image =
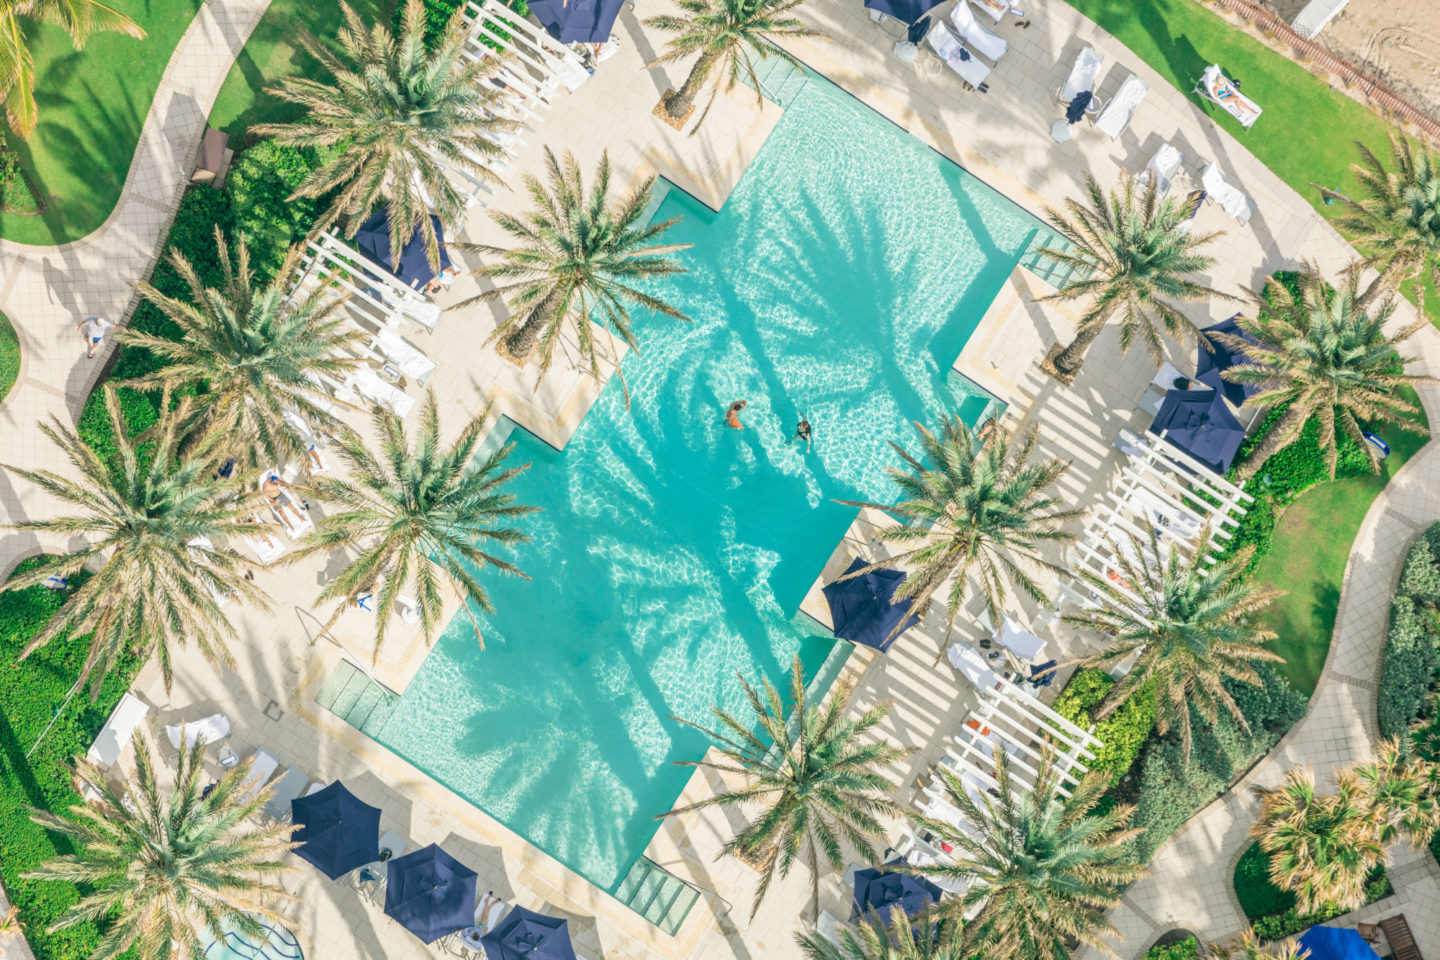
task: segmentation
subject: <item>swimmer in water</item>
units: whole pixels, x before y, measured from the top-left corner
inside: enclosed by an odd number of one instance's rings
[[[797,438],[805,442],[807,453],[811,451],[813,439],[811,424],[803,416],[797,426]]]
[[[728,427],[740,430],[746,429],[739,419],[739,412],[746,407],[748,401],[742,400],[738,400],[731,404],[726,413],[725,418],[725,422]]]

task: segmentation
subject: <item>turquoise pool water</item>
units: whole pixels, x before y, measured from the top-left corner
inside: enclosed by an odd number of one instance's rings
[[[618,382],[610,383],[563,453],[518,430],[515,460],[534,465],[512,487],[520,501],[545,508],[525,523],[534,540],[515,552],[530,581],[491,577],[487,582],[498,613],[485,620],[482,652],[464,615],[452,622],[379,735],[381,741],[592,881],[612,890],[644,847],[691,773],[672,761],[701,757],[707,740],[670,715],[708,724],[712,705],[742,708],[736,674],[781,680],[796,653],[813,671],[834,643],[797,616],[798,605],[855,515],[831,498],[892,498],[883,469],[897,460],[886,442],[913,438],[909,422],[959,408],[976,417],[985,401],[952,392],[948,370],[1039,225],[1033,217],[835,87],[814,77],[786,112],[720,214],[672,190],[656,216],[684,216],[669,238],[695,246],[682,255],[690,272],[666,284],[664,294],[695,321],[636,318],[643,353],[625,360],[633,407],[627,412]],[[813,453],[791,441],[801,413],[814,425]],[[743,397],[745,431],[724,428],[723,411]]]
[[[225,936],[207,945],[204,952],[205,960],[302,960],[302,952],[294,935],[283,927],[270,925],[267,921],[261,920],[266,932],[264,942],[256,942],[249,936],[238,932],[228,923],[224,925],[226,930]]]

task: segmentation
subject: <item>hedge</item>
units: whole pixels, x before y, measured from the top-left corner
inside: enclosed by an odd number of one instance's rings
[[[92,922],[52,934],[45,931],[81,895],[73,883],[24,879],[21,875],[69,848],[60,837],[51,835],[28,819],[29,806],[61,811],[82,802],[72,785],[68,764],[72,757],[84,754],[141,664],[132,657],[123,657],[104,682],[97,702],[92,703],[83,688],[57,716],[86,657],[88,638],[58,639],[21,663],[16,662],[21,650],[65,599],[64,594],[41,586],[0,595],[0,660],[10,666],[0,671],[0,879],[26,925],[25,933],[39,960],[83,960],[98,946],[99,932]],[[25,756],[52,718],[56,721],[32,757]],[[16,572],[26,571],[46,561],[34,557],[19,565]]]
[[[427,44],[433,45],[442,34],[455,11],[465,6],[471,0],[421,0],[425,11]],[[528,6],[525,0],[506,0],[506,5],[523,17],[528,15]],[[394,28],[398,30],[403,19],[406,0],[397,0],[394,13]],[[473,0],[478,4],[484,0]]]
[[[1295,895],[1274,885],[1270,878],[1270,856],[1257,842],[1248,847],[1235,868],[1233,881],[1234,889],[1238,900],[1247,917],[1252,921],[1288,910],[1295,905]]]
[[[1440,632],[1437,628],[1436,605],[1440,600],[1440,523],[1436,523],[1415,540],[1407,556],[1391,608],[1377,706],[1380,733],[1384,737],[1407,736],[1412,725],[1422,714],[1426,698],[1440,666]]]
[[[1199,942],[1193,935],[1169,944],[1158,944],[1150,948],[1144,956],[1144,960],[1192,960],[1199,957]]]
[[[1130,770],[1149,738],[1155,724],[1156,704],[1153,688],[1146,686],[1130,697],[1107,718],[1096,723],[1093,733],[1103,744],[1094,760],[1088,763],[1090,770],[1108,772],[1110,787],[1120,783]],[[1099,669],[1088,668],[1076,671],[1052,706],[1056,712],[1082,728],[1089,728],[1092,722],[1091,710],[1105,698],[1116,681]]]
[[[1351,908],[1329,907],[1312,914],[1302,915],[1292,906],[1284,911],[1257,919],[1252,926],[1256,936],[1263,940],[1278,940],[1301,933],[1314,925],[1323,923],[1349,912]],[[1393,887],[1383,870],[1377,870],[1366,883],[1364,903],[1368,905],[1393,894]]]

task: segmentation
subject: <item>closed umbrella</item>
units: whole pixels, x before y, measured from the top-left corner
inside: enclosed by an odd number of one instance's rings
[[[900,20],[908,24],[914,24],[924,15],[933,8],[939,5],[944,0],[865,0],[865,7]]]
[[[516,905],[498,925],[480,940],[488,960],[578,960],[569,936],[567,920],[535,912]]]
[[[1214,389],[1192,390],[1172,390],[1167,392],[1150,430],[1154,434],[1165,432],[1168,441],[1223,477],[1227,472],[1245,436],[1245,430],[1230,411],[1222,395]]]
[[[528,7],[552,37],[563,43],[604,43],[609,39],[612,29],[625,0],[530,0]]]
[[[383,206],[361,225],[354,238],[356,246],[360,253],[377,266],[396,277],[407,286],[419,288],[429,283],[436,274],[429,261],[422,233],[418,229],[401,251],[398,266],[392,266],[391,247],[387,207]],[[444,244],[445,237],[442,223],[439,218],[432,215],[431,220],[439,245],[441,270],[451,267],[451,261]]]
[[[425,848],[390,861],[387,866],[385,913],[399,922],[425,943],[473,925],[477,874],[432,843]]]
[[[886,926],[892,922],[894,906],[900,906],[906,916],[913,916],[941,898],[941,889],[931,881],[908,873],[892,872],[877,868],[856,870],[854,877],[854,902],[851,913],[861,916],[874,910]],[[886,867],[906,863],[902,858],[885,863]]]
[[[877,569],[846,579],[841,579],[824,586],[823,591],[831,612],[833,628],[836,637],[872,647],[885,653],[900,633],[919,621],[918,613],[906,617],[909,601],[893,602],[893,594],[906,577],[900,571]],[[856,558],[845,573],[851,575],[869,565],[864,561]]]
[[[1207,337],[1213,349],[1207,350],[1202,343],[1198,352],[1196,380],[1223,393],[1227,400],[1238,407],[1261,388],[1256,384],[1238,384],[1225,379],[1222,374],[1226,369],[1248,360],[1244,352],[1234,351],[1213,337]],[[1256,339],[1236,323],[1239,314],[1222,322],[1202,330],[1202,334],[1219,333],[1239,337],[1251,344],[1257,343]]]
[[[293,851],[332,879],[379,859],[378,834],[381,811],[361,801],[348,791],[339,780],[314,793],[291,801],[292,820],[295,826],[292,837],[301,844]]]

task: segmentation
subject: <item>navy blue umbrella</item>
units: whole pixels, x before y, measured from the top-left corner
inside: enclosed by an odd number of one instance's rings
[[[302,844],[293,851],[332,879],[379,859],[378,834],[381,811],[361,801],[348,791],[339,780],[314,793],[291,801],[294,840]]]
[[[1299,945],[1303,951],[1307,951],[1311,960],[1375,960],[1377,954],[1367,941],[1354,929],[1314,925],[1299,937]]]
[[[388,207],[383,206],[361,225],[354,238],[357,249],[370,261],[396,277],[407,286],[424,287],[436,274],[429,262],[422,233],[418,229],[402,251],[398,267],[392,267],[390,236],[388,222]],[[444,231],[440,219],[432,215],[431,219],[440,247],[440,264],[442,269],[450,268],[451,262],[444,244]]]
[[[504,919],[480,940],[488,960],[577,960],[570,937],[566,920],[538,913],[517,905],[508,912]]]
[[[870,911],[877,912],[886,926],[892,922],[893,907],[900,905],[907,916],[913,916],[941,898],[941,889],[929,880],[906,873],[886,871],[877,867],[856,871],[854,878],[854,900],[852,916],[863,915]],[[885,863],[886,867],[905,863],[902,858]]]
[[[864,6],[900,20],[908,24],[913,24],[934,7],[944,0],[865,0]]]
[[[1245,430],[1230,411],[1221,394],[1213,389],[1191,390],[1169,390],[1149,430],[1156,435],[1168,430],[1165,439],[1222,476],[1227,472],[1245,436]]]
[[[612,29],[625,0],[533,0],[527,6],[553,38],[563,43],[604,43],[609,39]]]
[[[1261,388],[1257,385],[1232,383],[1221,376],[1223,371],[1247,359],[1243,352],[1235,352],[1211,336],[1212,352],[1200,345],[1198,358],[1196,380],[1222,392],[1231,403],[1238,407]],[[1201,334],[1220,333],[1239,337],[1252,344],[1259,342],[1236,323],[1238,315],[1203,330]]]
[[[823,591],[831,612],[834,633],[838,637],[875,648],[881,652],[887,651],[899,634],[920,620],[918,613],[905,618],[909,605],[908,601],[893,603],[891,598],[906,575],[895,570],[877,569],[849,579],[841,579],[824,586]],[[847,576],[868,565],[865,561],[856,558],[846,572]],[[896,629],[904,621],[904,626]]]
[[[477,874],[433,843],[415,852],[389,861],[387,869],[385,913],[399,922],[425,943],[473,925]]]

